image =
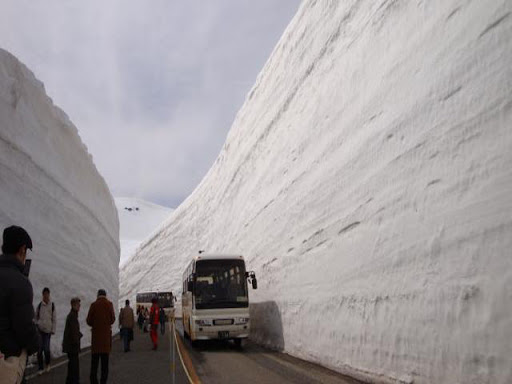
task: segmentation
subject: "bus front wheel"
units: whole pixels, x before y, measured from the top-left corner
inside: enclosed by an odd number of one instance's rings
[[[234,343],[237,348],[241,348],[242,346],[242,340],[244,339],[239,338],[235,338],[234,341]]]

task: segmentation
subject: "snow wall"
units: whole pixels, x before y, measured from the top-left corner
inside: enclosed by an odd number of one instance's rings
[[[186,263],[200,248],[209,252],[242,253],[259,278],[259,290],[251,291],[253,339],[291,354],[371,382],[436,383],[512,383],[512,57],[512,1],[491,1],[326,1],[305,0],[265,66],[237,116],[220,155],[203,181],[153,238],[149,239],[120,273],[121,298],[146,289],[173,289],[181,294],[181,277]]]
[[[52,354],[61,355],[61,343],[66,317],[70,309],[70,300],[74,295],[83,299],[79,316],[83,335],[82,346],[90,345],[90,332],[85,320],[90,303],[95,300],[98,288],[105,288],[110,299],[117,305],[118,293],[119,229],[118,217],[112,196],[105,182],[98,172],[76,129],[65,114],[55,106],[45,92],[44,87],[25,66],[9,53],[0,49],[0,229],[13,224],[23,226],[32,237],[34,248],[28,257],[33,259],[30,276],[34,291],[34,307],[40,302],[42,289],[46,286],[50,288],[52,298],[55,303],[58,319],[56,335],[52,339]]]

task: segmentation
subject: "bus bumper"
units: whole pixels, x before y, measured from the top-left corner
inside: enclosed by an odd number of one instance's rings
[[[241,325],[219,326],[200,326],[193,324],[191,332],[191,336],[192,340],[207,340],[238,339],[249,338],[250,328],[249,324]]]

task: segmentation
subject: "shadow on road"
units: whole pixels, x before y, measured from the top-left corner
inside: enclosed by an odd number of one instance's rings
[[[250,338],[259,344],[271,349],[279,351],[284,350],[285,343],[284,342],[282,318],[278,307],[276,301],[267,301],[265,302],[251,303],[250,306],[251,330],[251,334]]]

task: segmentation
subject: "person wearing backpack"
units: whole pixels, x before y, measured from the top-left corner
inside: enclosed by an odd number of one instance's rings
[[[50,291],[48,287],[45,287],[42,292],[42,301],[38,304],[36,312],[36,322],[39,332],[41,340],[41,344],[37,355],[39,368],[38,373],[40,375],[44,372],[43,355],[44,353],[44,362],[46,366],[46,372],[49,372],[51,359],[50,348],[50,342],[51,336],[55,334],[56,326],[56,317],[55,304],[50,298]]]

